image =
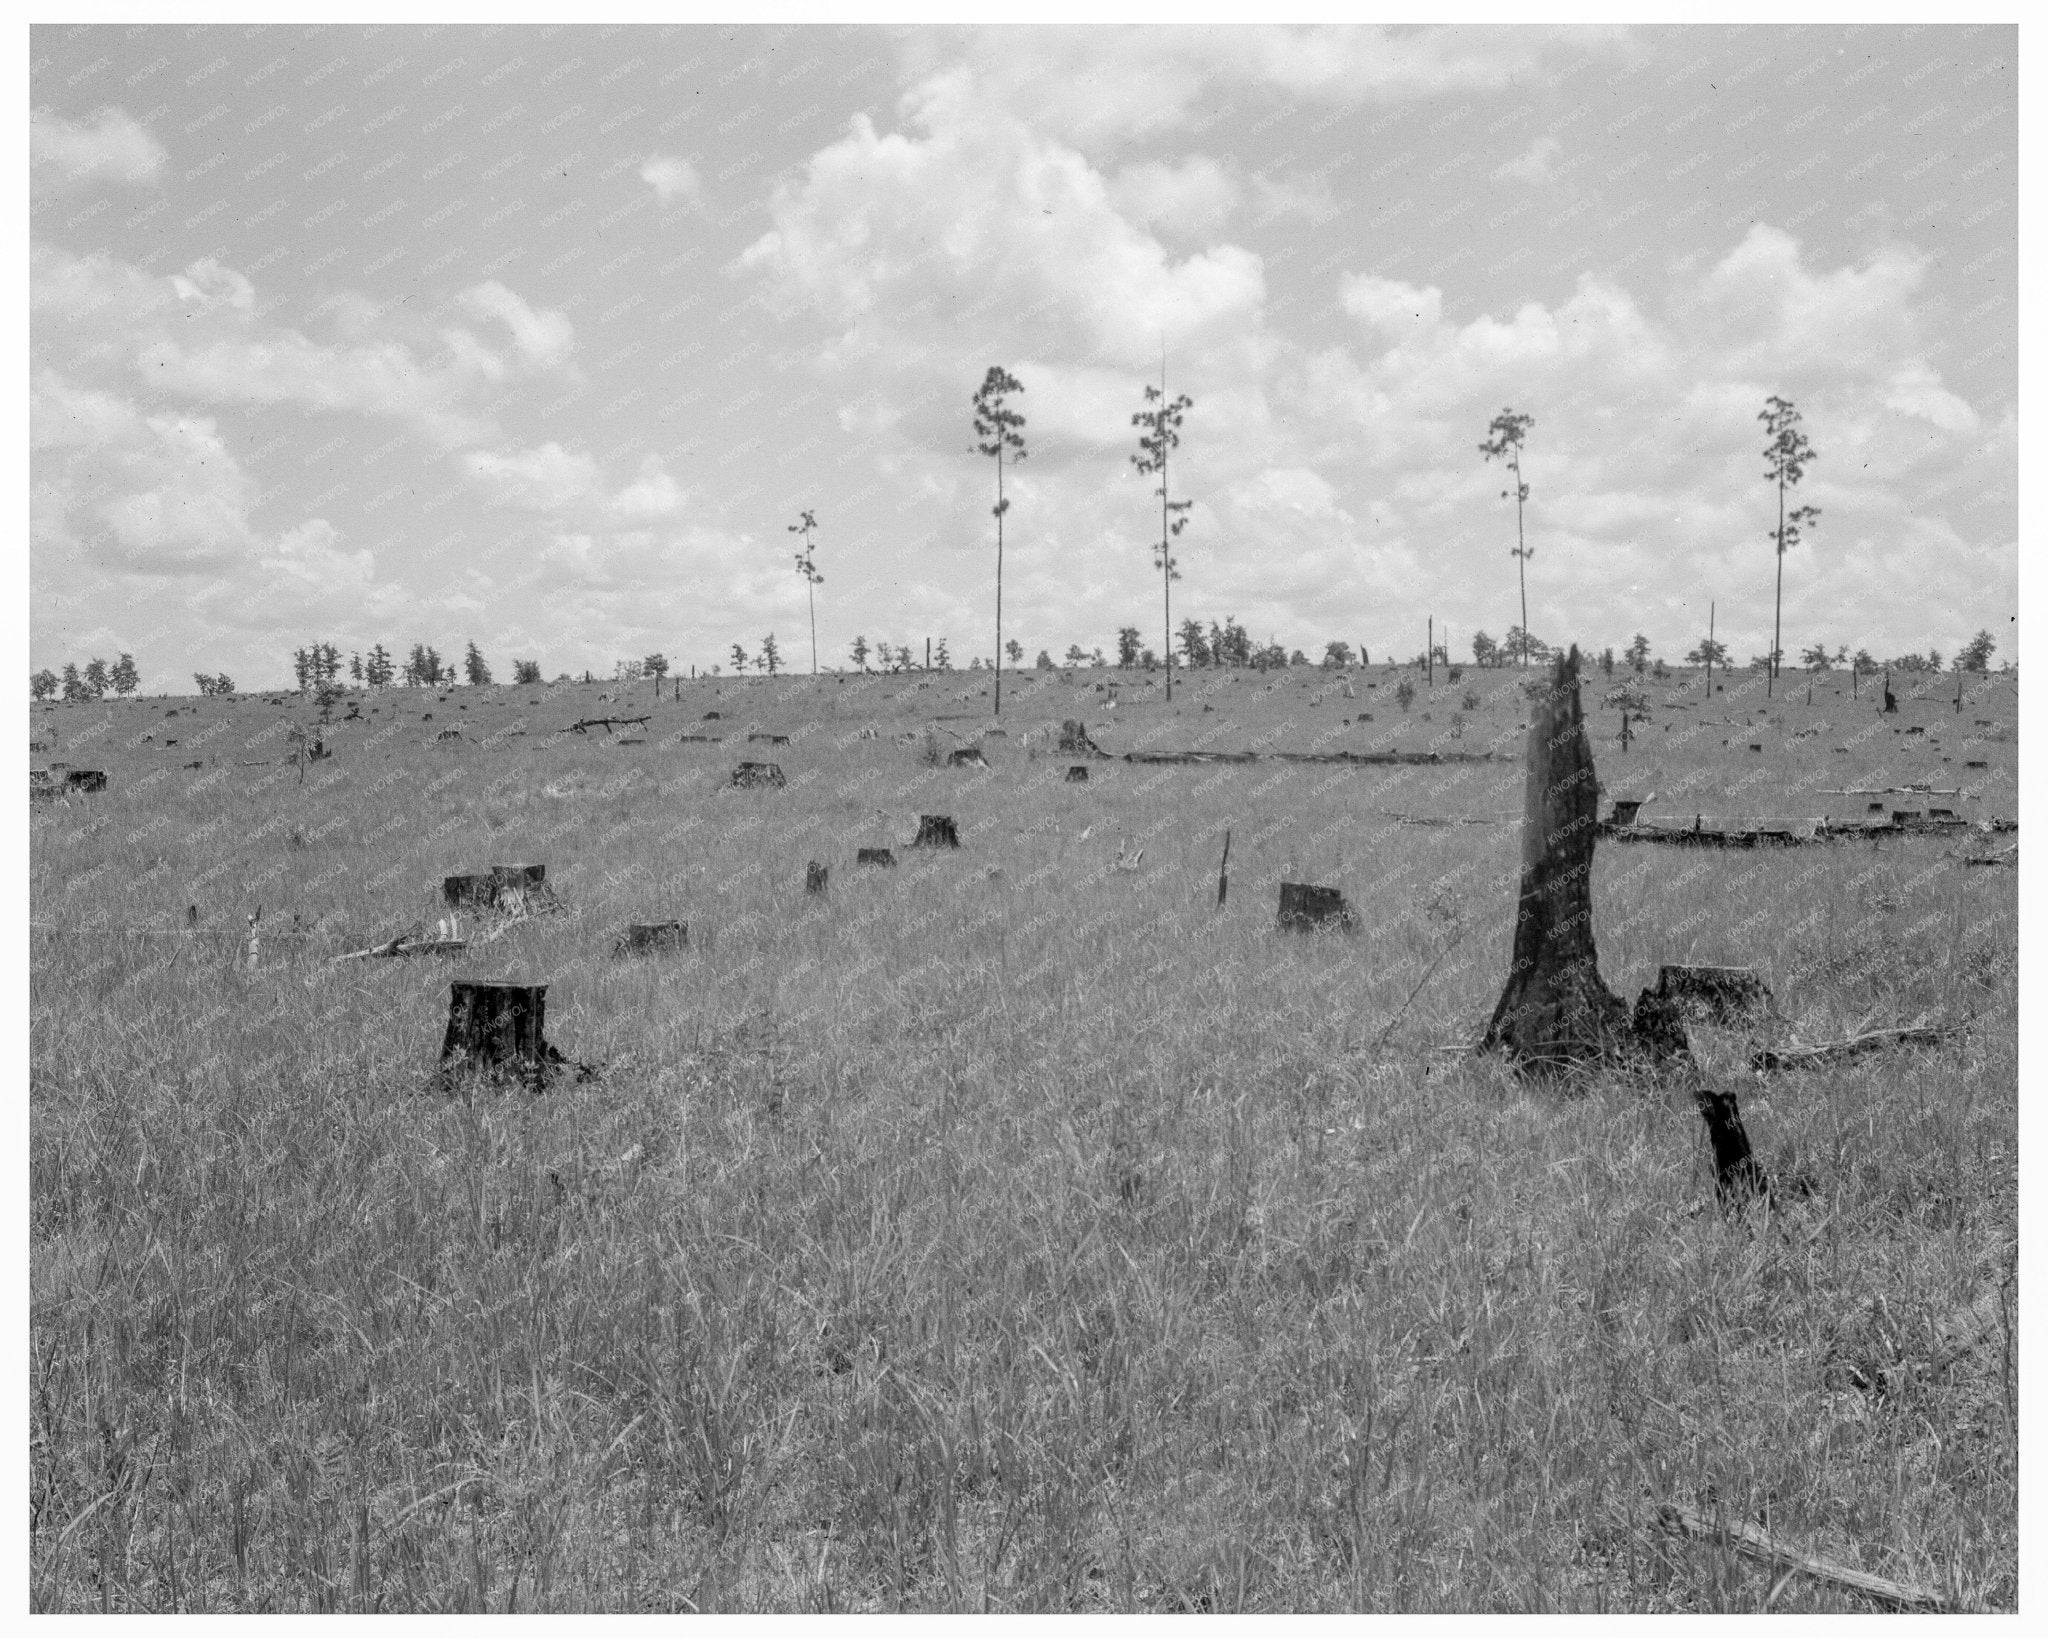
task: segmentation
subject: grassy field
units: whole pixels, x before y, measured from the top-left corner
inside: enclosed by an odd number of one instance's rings
[[[1862,1601],[1653,1527],[1660,1502],[1760,1525],[1808,1553],[1996,1608],[2017,1602],[2017,1378],[2010,1322],[1955,1365],[1876,1396],[1854,1382],[1933,1351],[1938,1324],[2012,1266],[2018,1177],[2016,871],[1963,866],[1989,839],[1935,836],[1735,853],[1603,844],[1593,894],[1604,975],[1629,1000],[1667,960],[1755,964],[1783,1011],[1770,1040],[1824,1041],[1867,1023],[1973,1020],[1953,1043],[1755,1080],[1745,1031],[1694,1031],[1707,1081],[1736,1091],[1763,1164],[1813,1190],[1724,1215],[1689,1083],[1602,1079],[1568,1096],[1469,1054],[1504,980],[1514,917],[1524,704],[1515,672],[1465,670],[1459,683],[1383,669],[1186,676],[1171,706],[1127,679],[1112,711],[1089,671],[1016,677],[983,770],[927,764],[988,725],[981,676],[691,681],[655,705],[649,684],[378,693],[304,772],[278,759],[304,700],[135,700],[34,710],[45,758],[109,771],[107,792],[36,808],[31,852],[32,1598],[36,1609],[1830,1610]],[[2015,682],[1938,679],[1889,719],[1844,679],[1786,677],[1774,702],[1745,671],[1709,700],[1697,675],[1653,683],[1628,751],[1596,675],[1586,716],[1608,796],[1658,794],[1647,813],[1862,815],[1870,799],[1830,788],[1931,782],[1972,819],[2017,813]],[[549,1038],[602,1075],[531,1091],[435,1083],[452,976],[547,982]],[[437,915],[443,874],[535,860],[568,907],[452,958],[331,961]],[[1076,786],[1047,734],[1079,716],[1105,749],[1491,749],[1501,760],[1431,767],[1097,764]],[[1278,881],[1341,887],[1362,918],[1352,936],[1276,932]],[[687,921],[684,953],[615,961],[621,926]],[[604,712],[652,713],[635,746],[557,730]],[[959,852],[904,851],[920,812],[957,818]],[[722,789],[741,758],[778,761],[787,789]],[[859,845],[894,845],[901,868],[856,870]],[[1224,829],[1233,833],[1228,907],[1214,903]],[[237,959],[260,903],[260,964]]]

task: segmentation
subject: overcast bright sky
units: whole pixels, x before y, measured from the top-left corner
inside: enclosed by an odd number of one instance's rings
[[[969,399],[991,363],[1021,378],[1029,458],[1009,481],[1003,613],[1026,650],[1107,647],[1127,622],[1158,646],[1157,502],[1127,460],[1148,379],[1190,396],[1174,489],[1193,502],[1173,608],[1316,653],[1332,636],[1407,658],[1434,614],[1458,649],[1517,620],[1513,503],[1476,447],[1503,406],[1528,412],[1529,622],[1538,636],[1620,646],[1638,628],[1673,659],[1716,622],[1740,661],[1769,645],[1775,512],[1757,414],[1772,392],[1795,400],[1818,455],[1798,496],[1824,515],[1785,564],[1785,643],[1953,650],[1980,626],[2011,656],[2016,608],[2016,32],[2011,26],[1443,30],[311,27],[42,27],[32,32],[32,667],[133,651],[147,689],[189,690],[195,669],[276,686],[299,644],[480,646],[504,679],[514,655],[575,672],[656,650],[704,668],[772,630],[791,663],[809,666],[804,595],[785,525],[816,511],[820,661],[843,665],[850,639],[949,640],[956,665],[993,651],[993,463],[970,453]]]

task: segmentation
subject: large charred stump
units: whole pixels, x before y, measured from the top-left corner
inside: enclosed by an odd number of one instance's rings
[[[747,761],[740,763],[731,775],[730,782],[732,787],[745,788],[782,787],[786,785],[786,779],[778,764]]]
[[[862,847],[857,849],[856,864],[889,867],[894,867],[896,863],[892,849],[885,847]]]
[[[453,908],[470,908],[487,909],[495,905],[497,897],[497,885],[493,876],[486,874],[460,874],[444,877],[442,895],[444,905]]]
[[[1350,931],[1356,926],[1356,918],[1344,899],[1341,890],[1303,884],[1282,882],[1279,887],[1279,905],[1278,924],[1282,929],[1299,931],[1326,928]],[[1219,901],[1223,890],[1219,886]]]
[[[1522,863],[1511,971],[1481,1045],[1505,1049],[1525,1070],[1552,1071],[1624,1052],[1634,1041],[1628,1008],[1600,979],[1591,915],[1591,871],[1597,827],[1597,784],[1581,715],[1578,652],[1575,645],[1554,664],[1549,688],[1530,706]]]
[[[811,860],[807,863],[806,880],[806,892],[810,895],[823,895],[828,889],[829,871],[825,864]]]
[[[490,871],[492,902],[496,908],[511,914],[519,914],[545,900],[549,892],[545,880],[545,866],[536,864],[492,864]]]
[[[1767,984],[1752,968],[1669,965],[1662,966],[1656,996],[1674,1002],[1680,1011],[1717,1024],[1738,1024],[1772,1009],[1772,997]]]
[[[532,1073],[537,1082],[550,1063],[561,1061],[544,1039],[546,985],[521,985],[499,982],[458,980],[451,984],[449,1016],[441,1053],[443,1074],[458,1065]]]
[[[950,815],[920,815],[920,828],[911,846],[918,848],[937,847],[958,849],[960,845],[956,823]]]

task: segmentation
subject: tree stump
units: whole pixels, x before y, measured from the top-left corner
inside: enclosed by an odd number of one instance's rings
[[[856,864],[890,867],[894,867],[896,863],[892,850],[886,847],[862,847],[857,850]]]
[[[84,769],[72,769],[65,774],[64,787],[67,792],[79,792],[86,793],[104,791],[107,785],[107,777],[104,771]]]
[[[457,980],[452,983],[448,1023],[440,1056],[444,1076],[453,1061],[491,1069],[531,1070],[537,1082],[549,1064],[563,1061],[548,1045],[544,1037],[546,985],[519,985],[505,982]]]
[[[911,846],[920,848],[929,847],[959,848],[960,844],[954,819],[945,815],[920,815],[920,828]]]
[[[492,902],[499,910],[514,914],[521,914],[548,895],[543,864],[494,864],[489,868],[492,887]]]
[[[1737,1024],[1771,1008],[1772,998],[1767,985],[1753,969],[1721,966],[1666,965],[1661,967],[1656,997],[1674,1002],[1682,1012],[1689,1012],[1716,1023]]]
[[[1089,781],[1090,774],[1089,769],[1086,765],[1072,765],[1067,768],[1064,776],[1067,783],[1085,783]]]
[[[988,767],[987,761],[978,747],[961,747],[950,751],[948,758],[948,766],[973,766]]]
[[[733,787],[748,788],[770,787],[779,788],[786,785],[786,780],[778,764],[750,762],[741,762],[731,776],[730,783]]]
[[[790,743],[790,736],[786,734],[767,732],[750,732],[747,737],[749,742],[763,742],[779,745],[785,745]]]
[[[807,863],[806,882],[806,892],[810,895],[822,895],[827,891],[829,871],[827,866],[816,861],[811,861]]]
[[[1064,753],[1106,756],[1089,736],[1083,721],[1076,719],[1066,719],[1062,722],[1058,750]]]
[[[1883,714],[1896,714],[1898,709],[1896,698],[1891,691],[1888,673],[1883,682]]]
[[[1511,971],[1481,1045],[1505,1049],[1524,1070],[1547,1072],[1623,1052],[1634,1044],[1629,1010],[1600,978],[1591,916],[1590,877],[1597,826],[1597,787],[1579,702],[1579,653],[1575,645],[1554,664],[1548,688],[1532,702],[1528,735],[1522,863]]]
[[[1635,824],[1640,810],[1646,799],[1616,798],[1609,824],[1616,826],[1627,826]]]
[[[488,874],[458,874],[445,877],[443,884],[443,903],[448,907],[490,909],[497,901],[497,885],[494,877]]]
[[[687,947],[687,926],[679,920],[653,924],[629,924],[616,942],[613,951],[614,956],[638,955],[671,952]]]
[[[1299,931],[1330,927],[1348,931],[1356,927],[1356,918],[1340,890],[1303,884],[1282,882],[1279,887],[1279,926],[1283,929]]]
[[[1769,1192],[1769,1176],[1754,1158],[1734,1093],[1719,1093],[1703,1086],[1695,1090],[1695,1099],[1705,1121],[1714,1152],[1717,1196],[1726,1204]]]

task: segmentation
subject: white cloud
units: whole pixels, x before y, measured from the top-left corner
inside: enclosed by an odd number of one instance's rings
[[[1219,163],[1205,156],[1196,155],[1176,166],[1153,160],[1122,168],[1111,183],[1110,196],[1117,209],[1128,219],[1170,232],[1180,237],[1202,239],[1219,230],[1242,201],[1243,188]]]
[[[681,201],[699,209],[704,205],[702,182],[697,170],[686,158],[658,155],[650,156],[639,172],[641,179],[653,188],[658,197],[664,202]]]
[[[1537,184],[1551,180],[1555,177],[1554,162],[1563,149],[1561,143],[1555,136],[1539,136],[1522,154],[1498,167],[1493,174],[1498,179]]]
[[[588,502],[597,492],[600,474],[596,462],[588,455],[566,450],[560,443],[550,442],[536,448],[510,452],[470,451],[461,458],[465,468],[490,494],[495,501],[552,513]]]
[[[519,356],[530,367],[543,370],[565,367],[574,348],[574,328],[566,316],[554,310],[536,310],[503,284],[493,279],[460,292],[457,302],[478,318],[498,318],[510,331]]]
[[[45,192],[65,192],[103,183],[143,184],[157,180],[167,164],[167,153],[154,136],[124,111],[108,107],[91,126],[68,121],[45,109],[31,113],[30,144],[31,172],[34,185]]]

